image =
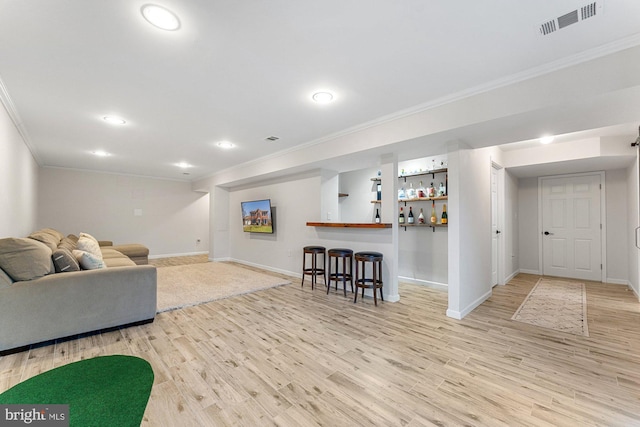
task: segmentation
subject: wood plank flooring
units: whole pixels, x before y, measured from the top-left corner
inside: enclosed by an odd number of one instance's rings
[[[35,348],[0,358],[0,391],[43,371],[80,359],[109,354],[133,354],[151,362],[156,379],[142,425],[149,426],[501,426],[640,426],[640,305],[635,295],[624,286],[587,282],[589,338],[570,335],[509,320],[539,277],[521,273],[506,286],[494,288],[493,296],[460,322],[446,317],[447,294],[424,287],[400,284],[400,303],[381,302],[377,308],[369,297],[355,304],[339,290],[327,295],[321,286],[312,291],[308,285],[301,287],[294,277],[293,284],[158,315],[154,323]]]

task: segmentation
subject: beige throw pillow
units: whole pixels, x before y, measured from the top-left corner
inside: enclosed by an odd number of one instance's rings
[[[80,237],[77,243],[77,250],[84,251],[90,253],[96,257],[102,260],[102,254],[98,242],[94,239],[88,237],[82,233],[81,233]]]
[[[28,238],[5,238],[0,240],[0,267],[15,281],[25,281],[44,276],[53,272],[53,265],[51,257],[52,253],[51,249],[44,244],[36,240]]]

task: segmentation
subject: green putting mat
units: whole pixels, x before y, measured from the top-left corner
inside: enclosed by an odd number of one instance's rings
[[[138,357],[119,355],[97,357],[68,364],[40,374],[14,386],[0,395],[0,404],[69,404],[69,425],[81,427],[100,426],[118,427],[123,426],[139,426],[149,399],[154,378],[153,370],[148,362]]]

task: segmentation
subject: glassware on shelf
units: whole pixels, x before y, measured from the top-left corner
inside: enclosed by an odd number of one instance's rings
[[[443,182],[441,182],[438,191],[438,196],[440,196],[441,197],[446,195],[446,187],[445,187]]]
[[[407,190],[406,191],[406,198],[410,200],[417,198],[417,194],[415,189],[413,187],[413,183],[410,183],[409,189]]]
[[[426,191],[423,185],[423,183],[424,182],[420,181],[419,186],[417,190],[417,197],[420,198],[427,198],[428,196]]]

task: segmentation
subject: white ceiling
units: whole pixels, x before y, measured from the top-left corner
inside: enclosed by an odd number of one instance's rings
[[[568,0],[510,1],[363,0],[279,1],[164,0],[157,2],[179,15],[182,29],[170,33],[150,26],[141,16],[140,7],[148,1],[135,0],[18,1],[0,0],[0,96],[41,166],[65,167],[168,178],[195,180],[278,151],[287,150],[399,114],[494,87],[517,76],[534,77],[550,70],[640,44],[640,2],[633,0],[598,1],[598,15],[543,37],[538,31],[540,24],[592,2]],[[518,123],[482,123],[461,130],[459,136],[503,143],[536,138],[543,122],[551,129],[589,130],[589,121],[578,120],[587,107],[594,117],[606,117],[597,125],[599,134],[637,134],[637,125],[626,118],[616,122],[617,111],[609,106],[593,104],[570,111],[554,111],[546,117],[539,115],[535,126],[524,127],[519,124],[535,119],[523,115]],[[316,105],[309,97],[319,89],[334,91],[337,99],[329,105]],[[110,126],[100,118],[113,114],[128,120],[124,126]],[[400,157],[411,155],[416,144],[396,145]],[[221,150],[215,143],[226,140],[237,145],[233,150]],[[194,166],[185,172],[174,164],[186,161]],[[100,149],[112,156],[100,159],[90,154]],[[619,93],[618,100],[635,99],[635,93]],[[614,70],[602,78],[613,79],[625,70]],[[627,106],[640,118],[640,103]],[[269,135],[281,138],[275,142],[264,141]]]

